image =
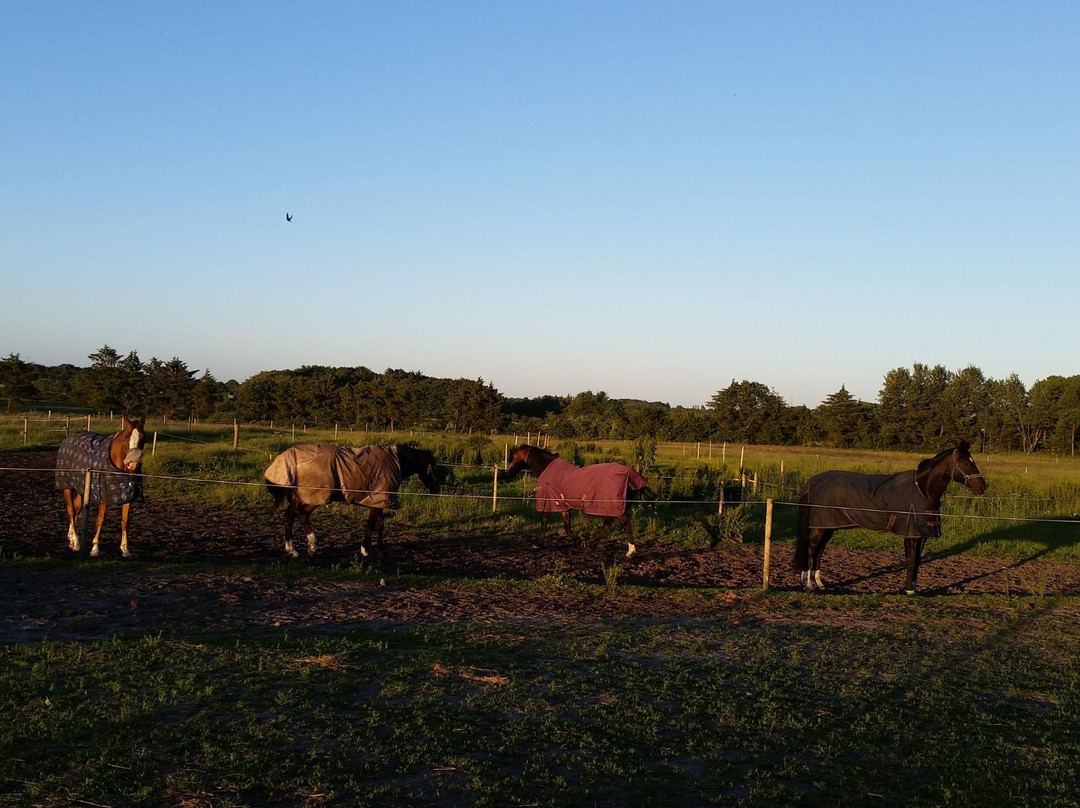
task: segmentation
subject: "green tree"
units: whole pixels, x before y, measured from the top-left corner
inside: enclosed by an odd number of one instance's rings
[[[20,358],[20,354],[11,352],[4,360],[0,361],[0,397],[7,399],[7,413],[13,413],[15,400],[27,400],[34,397],[37,391],[33,382],[31,366]]]
[[[106,345],[89,356],[92,365],[79,374],[76,382],[78,391],[91,407],[99,412],[132,411],[143,404],[145,395],[142,364],[133,350],[124,358],[110,346]]]
[[[196,413],[194,394],[196,384],[194,377],[198,371],[188,370],[186,363],[175,356],[166,363],[153,357],[146,366],[144,377],[148,411],[160,412],[165,419],[187,418]]]
[[[720,440],[741,441],[749,443],[782,442],[782,436],[778,434],[778,425],[783,416],[785,405],[782,398],[763,384],[744,380],[738,383],[733,380],[730,386],[714,394],[708,406],[716,413]]]
[[[828,396],[817,409],[818,420],[825,434],[826,441],[835,446],[848,447],[858,445],[861,437],[865,437],[867,431],[863,425],[860,404],[842,385],[838,391]]]
[[[218,411],[220,405],[228,395],[228,390],[224,385],[216,381],[210,371],[206,370],[193,389],[192,394],[195,416],[200,419],[209,417]]]

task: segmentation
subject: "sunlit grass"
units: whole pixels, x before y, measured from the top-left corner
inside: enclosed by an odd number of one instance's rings
[[[530,499],[536,482],[527,476],[499,483],[497,509],[492,513],[494,467],[503,467],[509,449],[526,435],[462,435],[400,431],[392,433],[309,428],[302,424],[266,426],[197,423],[149,421],[145,465],[148,495],[242,508],[265,508],[267,501],[261,474],[276,454],[296,442],[350,445],[408,442],[432,449],[452,470],[441,496],[430,496],[416,481],[404,485],[400,521],[436,529],[448,525],[499,530],[536,519]],[[765,499],[774,499],[774,539],[794,537],[794,504],[806,479],[822,470],[843,468],[873,473],[890,473],[915,467],[924,456],[918,453],[707,443],[660,443],[651,466],[644,471],[658,503],[634,514],[636,532],[649,540],[694,544],[711,543],[726,530],[719,505],[722,498],[726,509],[745,501],[743,542],[763,540]],[[934,550],[1025,557],[1036,555],[1080,557],[1076,523],[1080,518],[1080,460],[1070,456],[975,455],[991,487],[985,496],[976,498],[954,484],[944,502],[944,536],[933,544]],[[635,446],[629,441],[551,441],[550,448],[586,462],[632,461]],[[26,420],[27,446],[58,446],[66,429],[86,429],[86,418],[55,416],[49,421],[37,413]],[[833,543],[852,546],[896,548],[895,537],[862,531],[839,533]],[[0,420],[0,449],[17,449],[23,445],[23,419],[16,417]],[[119,429],[119,418],[93,418],[90,427],[103,433]]]

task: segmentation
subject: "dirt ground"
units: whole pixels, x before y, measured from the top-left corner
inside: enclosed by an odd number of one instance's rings
[[[356,540],[315,520],[321,546],[316,558],[285,562],[280,514],[260,514],[155,501],[151,493],[146,502],[133,507],[130,547],[139,562],[217,562],[223,569],[187,569],[171,563],[141,563],[88,572],[82,564],[0,565],[0,643],[26,642],[47,636],[57,639],[90,639],[122,634],[249,632],[431,622],[503,623],[512,620],[552,622],[627,616],[707,618],[730,607],[734,596],[689,600],[664,596],[673,588],[738,589],[761,587],[762,547],[749,545],[691,549],[642,541],[632,561],[620,558],[626,547],[612,537],[591,551],[556,533],[537,546],[536,534],[498,535],[465,524],[435,535],[412,530],[392,519],[387,522],[387,554],[379,568],[386,574],[349,582],[314,576],[281,576],[255,564],[278,561],[299,566],[349,565],[355,559]],[[0,452],[0,555],[4,558],[47,557],[70,560],[62,496],[53,487],[54,451]],[[1041,557],[1019,561],[935,553],[929,548],[920,572],[920,594],[1030,594],[1029,586],[1047,594],[1080,594],[1080,565]],[[832,594],[892,593],[902,584],[902,541],[893,552],[828,548],[823,567]],[[497,597],[457,585],[415,587],[396,574],[426,574],[456,579],[479,578],[537,579],[549,574],[551,583],[532,592],[504,592]],[[773,589],[796,589],[799,580],[791,568],[791,540],[778,540],[773,545],[770,582]],[[601,582],[601,565],[619,564],[615,597],[557,586],[557,579]],[[119,560],[119,510],[109,512],[101,538],[104,559]],[[618,586],[644,586],[647,593],[621,598]],[[356,509],[358,531],[367,511]]]

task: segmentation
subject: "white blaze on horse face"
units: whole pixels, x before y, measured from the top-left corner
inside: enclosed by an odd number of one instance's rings
[[[142,438],[142,432],[138,429],[133,429],[133,430],[129,439],[129,449],[137,449]]]

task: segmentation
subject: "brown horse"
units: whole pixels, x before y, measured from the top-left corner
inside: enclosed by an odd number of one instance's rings
[[[128,536],[131,502],[142,501],[142,481],[139,474],[145,437],[145,417],[133,421],[124,415],[122,431],[110,436],[84,431],[74,433],[63,441],[58,452],[55,485],[63,494],[69,525],[67,537],[72,551],[80,552],[80,538],[75,524],[84,506],[98,505],[96,525],[90,556],[99,556],[99,539],[108,505],[121,505],[121,551],[125,558],[131,557],[128,547]],[[86,489],[87,473],[90,477],[89,493]]]
[[[810,478],[800,496],[797,523],[794,564],[807,591],[825,588],[821,578],[820,561],[826,544],[836,530],[859,527],[903,536],[905,543],[906,573],[904,590],[909,596],[915,593],[920,562],[926,539],[940,537],[941,523],[940,511],[941,501],[950,482],[960,483],[977,495],[985,493],[987,483],[970,453],[970,444],[964,440],[959,445],[920,462],[916,470],[890,475],[876,475],[834,470],[820,473]]]
[[[571,510],[579,510],[588,515],[601,515],[606,526],[616,518],[624,529],[628,546],[626,557],[630,557],[636,552],[632,524],[625,512],[628,499],[640,499],[648,496],[647,481],[637,471],[623,464],[614,462],[577,467],[560,458],[557,454],[531,445],[522,445],[513,450],[511,463],[503,474],[508,480],[527,468],[537,479],[536,506],[541,515],[540,539],[543,538],[551,512],[561,512],[565,536],[571,537]]]
[[[285,550],[292,558],[299,555],[293,545],[293,523],[298,515],[306,532],[308,555],[316,553],[316,540],[310,517],[317,508],[333,502],[364,505],[370,510],[360,546],[360,554],[367,557],[369,539],[374,535],[381,552],[385,511],[399,507],[397,491],[403,481],[415,473],[432,493],[437,495],[446,470],[439,468],[432,452],[404,445],[389,447],[375,445],[351,448],[328,445],[301,444],[291,447],[274,459],[264,474],[267,488],[278,505],[287,500],[285,512]]]

